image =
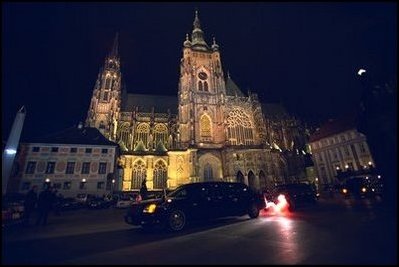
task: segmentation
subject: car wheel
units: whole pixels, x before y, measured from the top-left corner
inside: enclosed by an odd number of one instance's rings
[[[167,218],[167,225],[169,230],[174,232],[182,230],[185,227],[186,223],[186,217],[183,211],[179,210],[174,210],[170,212]]]
[[[258,217],[259,215],[259,211],[258,207],[254,204],[252,204],[249,209],[248,212],[249,217],[253,219]]]

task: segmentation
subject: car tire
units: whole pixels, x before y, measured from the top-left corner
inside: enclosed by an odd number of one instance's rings
[[[176,209],[177,210],[173,210],[168,214],[167,218],[167,222],[166,222],[168,230],[174,232],[180,231],[185,227],[186,223],[186,216],[184,212],[180,210]]]
[[[253,204],[249,207],[248,212],[248,214],[251,219],[253,219],[258,217],[260,212],[258,208],[255,204]]]

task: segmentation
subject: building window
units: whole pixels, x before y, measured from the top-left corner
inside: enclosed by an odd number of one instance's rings
[[[204,181],[210,181],[214,180],[213,175],[213,171],[212,167],[208,162],[204,167]]]
[[[344,152],[346,156],[349,156],[350,155],[349,150],[347,146],[344,146]]]
[[[342,142],[345,142],[346,140],[345,135],[341,135],[340,137]]]
[[[230,111],[227,118],[227,137],[230,145],[250,145],[254,144],[253,124],[249,116],[241,109],[235,109]]]
[[[63,184],[63,188],[64,190],[68,190],[71,189],[71,182],[64,182]]]
[[[106,101],[108,101],[108,91],[105,91],[103,96],[103,100]]]
[[[106,169],[107,163],[103,162],[100,162],[99,164],[99,168],[98,173],[100,174],[104,174],[106,173]]]
[[[56,147],[52,147],[51,150],[51,152],[58,152],[58,149],[60,148]]]
[[[198,81],[198,89],[199,91],[203,91],[203,85],[202,81]]]
[[[365,153],[366,152],[365,148],[364,143],[360,143],[359,145],[361,153]]]
[[[71,148],[70,151],[70,153],[76,153],[77,152],[77,148]]]
[[[106,182],[98,182],[97,185],[97,189],[104,189],[105,183]]]
[[[160,160],[157,162],[156,163],[154,169],[154,189],[162,189],[167,188],[167,168],[164,162]]]
[[[75,162],[67,162],[66,174],[73,174],[75,169]]]
[[[147,148],[148,148],[149,139],[150,129],[149,125],[146,123],[141,123],[137,126],[136,130],[135,139],[135,145],[136,145],[140,142],[138,141],[142,141],[146,149]]]
[[[205,81],[204,84],[204,91],[207,91],[208,93],[209,90],[207,81]]]
[[[24,190],[29,190],[31,185],[31,183],[29,182],[24,182],[22,185],[21,189]]]
[[[39,152],[40,151],[40,147],[33,147],[32,150],[32,152]]]
[[[92,148],[86,148],[85,151],[85,153],[92,153]]]
[[[107,154],[108,153],[108,149],[102,149],[101,152],[103,154]]]
[[[46,172],[44,173],[50,174],[54,173],[55,166],[55,162],[48,162],[47,165]]]
[[[33,174],[35,171],[36,166],[36,162],[32,161],[29,161],[26,168],[26,174]]]
[[[132,178],[131,189],[139,189],[141,186],[142,181],[146,178],[146,169],[145,165],[143,161],[140,160],[136,162],[133,167],[133,173]]]
[[[84,174],[89,174],[90,170],[90,162],[84,162],[82,166],[82,170],[81,173]]]
[[[131,132],[129,123],[124,123],[119,127],[118,128],[118,140],[123,142],[122,143],[129,149],[131,146],[131,141],[130,143],[131,135],[130,131]]]
[[[105,89],[110,89],[111,85],[111,78],[107,77],[106,80],[105,85]]]
[[[203,137],[210,137],[211,135],[211,119],[206,115],[202,115],[201,119],[200,120],[200,135]]]
[[[159,123],[155,125],[154,130],[154,141],[155,147],[157,146],[159,142],[163,143],[165,146],[166,147],[167,147],[168,139],[168,129],[166,125],[162,123]]]
[[[54,183],[53,186],[54,189],[61,189],[61,183]]]

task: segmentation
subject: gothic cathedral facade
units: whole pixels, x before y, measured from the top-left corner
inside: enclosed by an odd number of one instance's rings
[[[182,184],[203,181],[235,181],[244,183],[255,189],[262,189],[271,184],[282,182],[287,176],[287,162],[281,150],[294,142],[296,136],[283,134],[279,140],[277,132],[272,129],[270,119],[262,110],[262,104],[255,93],[244,94],[229,76],[225,78],[218,46],[214,39],[211,47],[206,43],[196,11],[191,38],[187,35],[183,45],[177,97],[131,94],[123,87],[118,46],[118,36],[116,36],[111,53],[106,57],[104,66],[100,71],[94,88],[85,126],[98,128],[104,136],[120,145],[121,153],[118,162],[123,171],[120,177],[121,190],[126,191],[137,190],[145,178],[149,189],[172,189]]]

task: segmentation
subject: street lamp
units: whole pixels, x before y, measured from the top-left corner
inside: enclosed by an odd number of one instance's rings
[[[114,189],[115,179],[112,179],[112,184],[111,193],[113,194],[114,193]]]

